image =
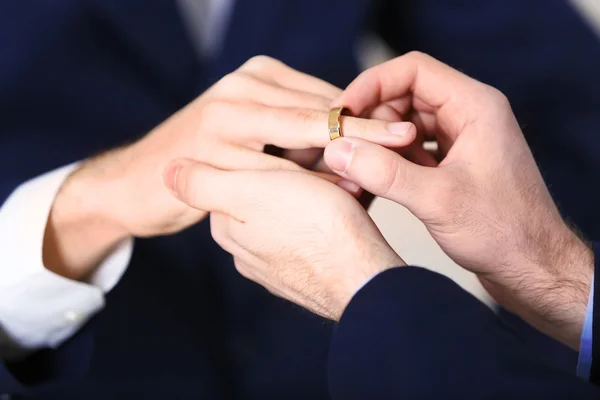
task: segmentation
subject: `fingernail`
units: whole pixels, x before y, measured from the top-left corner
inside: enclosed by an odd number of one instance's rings
[[[412,124],[409,122],[394,122],[389,124],[388,124],[387,128],[389,133],[396,135],[400,135],[401,136],[406,134],[410,128]]]
[[[331,169],[337,172],[345,172],[348,164],[350,161],[354,151],[354,144],[350,141],[344,138],[339,138],[330,143],[327,147],[324,156],[327,163]]]
[[[349,193],[355,196],[359,195],[362,190],[362,188],[354,182],[346,180],[347,179],[343,179],[338,182],[338,186],[340,187]]]
[[[340,101],[342,97],[341,95],[333,101],[331,102],[330,107],[331,108],[336,108],[342,106],[340,105]]]
[[[172,162],[164,169],[163,180],[165,185],[176,197],[177,195],[175,190],[177,177],[179,171],[182,165],[176,162]]]

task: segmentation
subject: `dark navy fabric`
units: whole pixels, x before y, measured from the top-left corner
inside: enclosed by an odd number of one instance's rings
[[[599,195],[588,187],[600,177],[597,157],[600,83],[594,76],[600,69],[600,45],[594,35],[564,1],[546,0],[542,17],[537,0],[455,1],[432,0],[379,2],[370,0],[237,0],[221,54],[211,60],[200,61],[183,26],[175,1],[169,0],[55,0],[51,2],[0,2],[0,201],[4,201],[19,184],[46,171],[135,140],[253,55],[266,54],[342,87],[356,76],[355,42],[369,26],[381,32],[398,52],[420,49],[504,90],[509,96],[561,209],[589,235],[600,230]],[[131,267],[117,286],[107,297],[107,307],[80,332],[57,350],[44,350],[18,364],[0,364],[0,393],[27,394],[39,399],[171,398],[328,399],[326,370],[331,324],[271,295],[237,275],[229,256],[214,244],[206,222],[172,237],[137,240]]]
[[[473,399],[600,399],[600,388],[542,362],[490,309],[446,277],[422,268],[412,267],[400,267],[383,272],[366,285],[351,301],[336,328],[331,346],[329,373],[330,394],[333,400],[374,399],[439,399],[450,398]]]

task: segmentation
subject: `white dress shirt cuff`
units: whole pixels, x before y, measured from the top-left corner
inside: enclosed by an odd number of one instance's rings
[[[35,349],[58,346],[78,331],[86,321],[104,307],[104,294],[114,287],[121,277],[129,263],[133,250],[133,238],[126,239],[105,259],[86,283],[70,280],[55,274],[45,268],[42,261],[42,248],[47,220],[55,197],[64,180],[77,168],[78,164],[72,164],[28,181],[17,188],[0,208],[0,358],[5,359],[15,358]]]

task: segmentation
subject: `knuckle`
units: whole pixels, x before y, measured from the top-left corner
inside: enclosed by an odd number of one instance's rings
[[[511,117],[513,114],[510,102],[507,96],[501,91],[489,85],[479,83],[479,89],[474,92],[473,100],[475,101],[477,114],[480,118],[487,118],[492,117],[496,118],[499,116]]]
[[[501,91],[491,86],[486,86],[487,91],[490,99],[493,104],[502,109],[510,109],[511,107],[510,102],[507,96]]]
[[[240,69],[242,70],[262,72],[263,71],[267,71],[277,66],[279,62],[273,58],[265,55],[258,55],[254,56],[245,62]]]
[[[243,89],[247,86],[249,80],[249,76],[245,74],[236,72],[232,72],[221,79],[217,85],[215,93],[221,96],[233,96],[244,91]]]
[[[416,61],[422,61],[430,58],[431,57],[424,53],[419,51],[414,50],[405,54],[405,57]]]
[[[295,110],[294,109],[295,119],[300,120],[304,122],[311,122],[318,121],[322,119],[323,112],[317,110],[304,108],[299,108]]]

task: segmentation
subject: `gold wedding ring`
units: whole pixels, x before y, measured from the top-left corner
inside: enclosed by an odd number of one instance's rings
[[[341,137],[343,137],[343,133],[341,127],[340,120],[340,116],[346,112],[350,111],[345,107],[332,108],[329,113],[328,122],[329,136],[332,141]]]

